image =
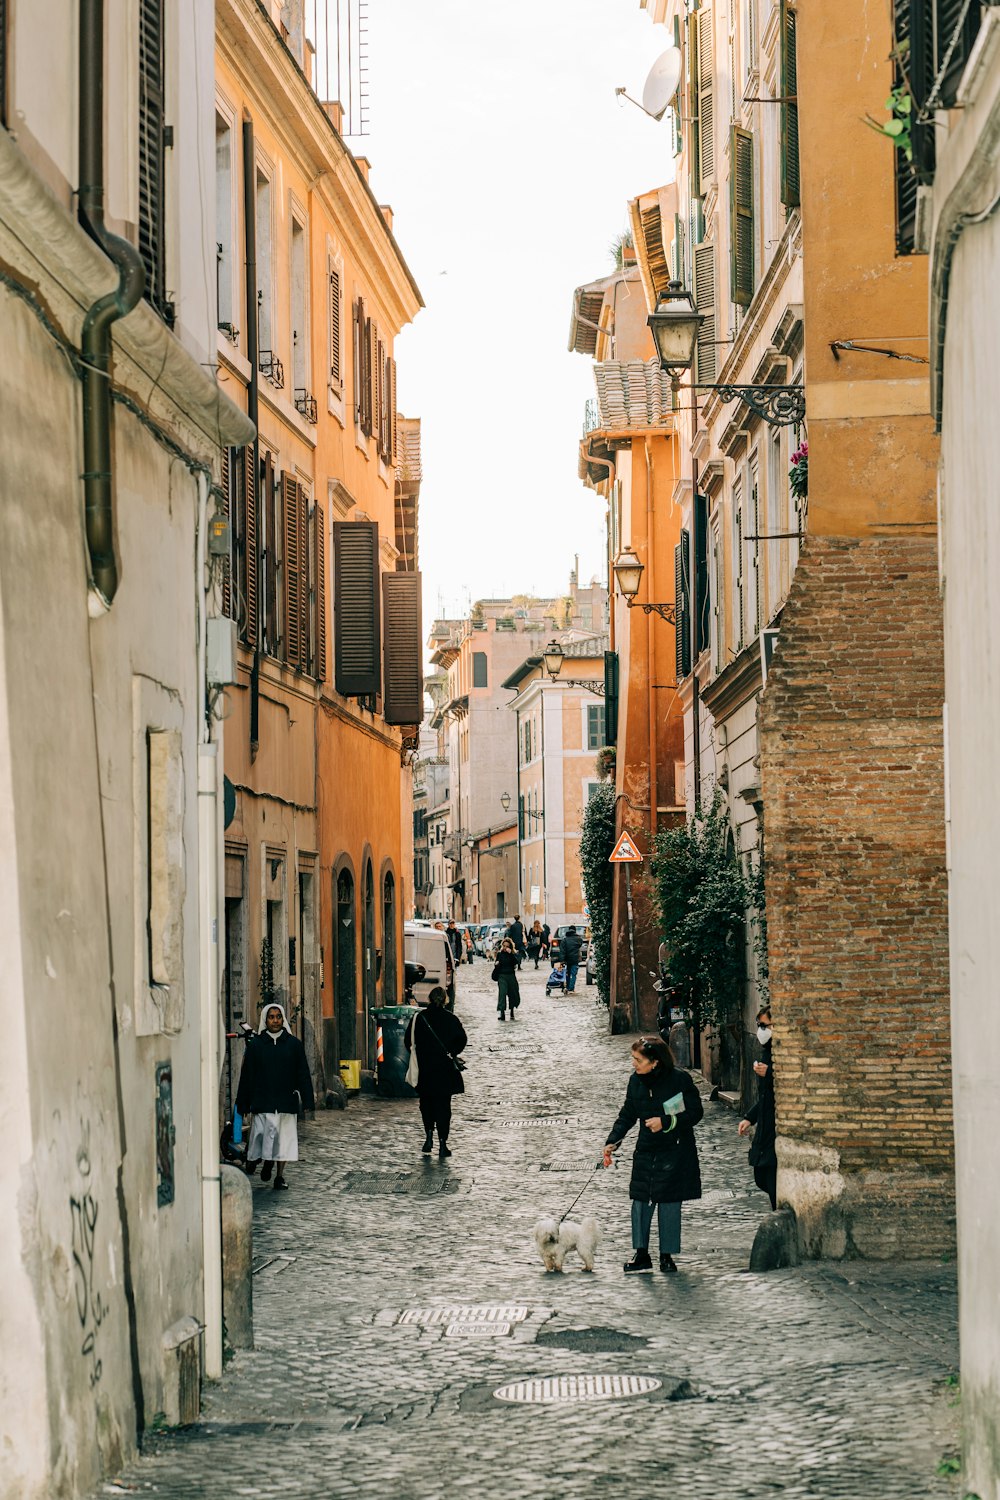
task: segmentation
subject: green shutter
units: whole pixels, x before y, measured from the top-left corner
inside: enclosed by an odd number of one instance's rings
[[[605,704],[606,709],[605,720],[605,738],[608,745],[613,746],[617,744],[619,697],[619,660],[617,652],[606,651],[604,656]]]
[[[690,534],[686,529],[681,531],[680,543],[674,548],[675,580],[675,652],[676,678],[678,683],[691,672],[691,629],[689,584],[688,580],[690,559]]]
[[[686,43],[688,116],[690,123],[689,150],[690,196],[696,199],[700,196],[699,164],[701,127],[698,106],[698,13],[690,13],[686,19]]]
[[[733,302],[742,307],[750,306],[754,289],[754,147],[752,133],[738,126],[733,126],[731,141],[730,180],[731,236],[731,294]]]
[[[796,36],[797,17],[788,0],[781,0],[780,71],[779,93],[782,99],[780,123],[781,201],[788,209],[800,205],[799,139],[797,93]]]
[[[698,30],[697,53],[697,82],[699,129],[699,141],[697,170],[699,179],[699,196],[703,195],[715,173],[714,150],[713,44],[713,13],[711,9],[701,9],[696,16]]]

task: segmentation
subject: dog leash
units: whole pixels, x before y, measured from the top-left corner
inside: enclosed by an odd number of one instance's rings
[[[582,1197],[599,1170],[603,1169],[603,1154],[586,1180],[583,1186],[568,1208],[558,1221],[561,1225],[568,1218],[573,1209]],[[612,1157],[613,1164],[617,1168],[617,1157]]]

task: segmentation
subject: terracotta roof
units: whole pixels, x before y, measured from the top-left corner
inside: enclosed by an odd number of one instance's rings
[[[594,364],[594,376],[603,430],[640,429],[669,426],[672,422],[670,380],[655,358],[647,361],[608,361]]]
[[[581,353],[593,357],[595,353],[605,293],[618,278],[619,272],[607,277],[578,287],[573,292],[573,307],[568,344],[569,351]]]

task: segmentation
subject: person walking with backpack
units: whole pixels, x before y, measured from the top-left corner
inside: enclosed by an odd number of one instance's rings
[[[583,940],[578,933],[575,925],[571,924],[562,939],[560,946],[560,958],[565,962],[567,977],[566,994],[574,993],[578,971]]]

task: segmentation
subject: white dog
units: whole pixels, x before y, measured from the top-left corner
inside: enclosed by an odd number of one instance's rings
[[[568,1220],[559,1221],[550,1217],[541,1219],[534,1226],[534,1239],[547,1271],[562,1272],[565,1255],[574,1249],[582,1261],[584,1270],[593,1272],[595,1251],[599,1240],[597,1221],[591,1216],[578,1223]]]

